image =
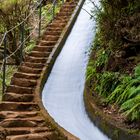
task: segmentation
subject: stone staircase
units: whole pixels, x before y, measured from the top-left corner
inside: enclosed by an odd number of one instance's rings
[[[35,99],[35,89],[44,67],[47,67],[46,62],[48,61],[49,57],[58,41],[73,12],[79,0],[67,0],[53,21],[47,26],[44,34],[36,46],[30,54],[26,56],[24,62],[19,67],[17,72],[13,75],[10,86],[8,86],[6,91],[0,104],[0,140],[61,140],[70,139],[68,136],[63,134],[59,130],[52,126],[48,120],[44,118],[40,110],[41,110],[38,104]]]

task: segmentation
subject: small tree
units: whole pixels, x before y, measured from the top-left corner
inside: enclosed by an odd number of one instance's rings
[[[30,12],[30,8],[31,9],[33,4],[33,0],[4,0],[0,2],[0,31],[2,35],[5,31],[9,31],[11,29],[16,26],[24,20]],[[18,47],[19,42],[20,38],[20,26],[16,27],[18,28],[15,28],[9,32],[8,32],[7,37],[8,43],[7,52],[10,54],[15,51]],[[19,53],[19,51],[18,50],[16,54],[12,56],[17,64],[19,64],[20,63],[19,58],[20,58]],[[25,27],[27,27],[29,26],[28,17],[24,24]]]

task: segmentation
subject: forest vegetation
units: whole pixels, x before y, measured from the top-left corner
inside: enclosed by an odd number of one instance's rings
[[[97,31],[91,54],[90,61],[88,65],[87,72],[87,84],[90,89],[91,96],[97,97],[103,109],[106,109],[106,113],[119,115],[121,121],[126,124],[129,128],[133,128],[140,129],[140,2],[137,0],[101,0],[101,7],[96,10],[97,11],[92,11],[96,17],[97,23]]]
[[[26,55],[26,54],[30,53],[33,48],[35,45],[38,38],[38,34],[39,14],[39,1],[37,0],[0,0],[0,43],[2,40],[5,32],[8,31],[6,38],[7,41],[6,56],[12,56],[7,59],[8,66],[7,64],[6,69],[6,86],[10,84],[10,81],[13,74],[17,69],[17,66],[20,65],[20,49],[18,49],[21,44],[21,40],[22,36],[21,30],[24,30],[24,36],[23,34],[25,41],[23,51],[23,60]],[[43,0],[41,5],[42,7],[42,11],[41,9],[42,14],[41,25],[41,32],[42,34],[44,30],[47,25],[52,19],[52,1],[50,0]],[[0,68],[2,71],[2,65],[1,65],[4,58],[4,44],[1,44],[0,49]],[[55,13],[59,13],[58,12],[62,3],[61,0],[57,0],[55,11]],[[4,72],[0,71],[0,97],[1,95],[2,89],[3,73]],[[24,21],[23,25],[21,23]],[[23,27],[24,29],[21,28]]]

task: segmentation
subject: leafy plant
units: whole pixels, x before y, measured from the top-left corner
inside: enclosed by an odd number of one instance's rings
[[[13,73],[17,70],[17,66],[11,66],[9,64],[6,68],[6,86],[8,86],[10,84]],[[0,99],[1,101],[2,93],[2,83],[3,79],[2,81],[3,74],[4,73],[0,72],[0,88],[1,86],[0,91]]]
[[[93,77],[94,75],[95,77],[96,71],[93,65],[93,62],[91,61],[88,66],[87,68],[86,75],[86,81],[90,81]]]
[[[104,97],[104,101],[108,103],[114,103],[120,106],[120,110],[128,119],[132,121],[137,120],[139,119],[140,109],[139,110],[140,104],[140,99],[139,101],[140,91],[140,78],[139,74],[140,70],[140,66],[139,65],[135,67],[134,76],[122,75],[121,77],[119,73],[117,73],[105,71],[101,73],[98,73],[96,70],[96,66],[94,61],[91,61],[88,66],[87,71],[87,81],[91,83],[92,83],[92,79],[94,82],[94,89],[100,96]],[[132,103],[133,101],[133,105]],[[92,86],[93,88],[93,85]]]
[[[114,89],[115,88],[118,81],[117,78],[118,80],[118,74],[117,73],[105,72],[104,72],[101,77],[100,82],[100,93],[99,94],[105,97],[107,97]]]
[[[123,113],[128,119],[132,121],[136,120],[140,120],[140,94],[138,95],[133,98],[128,100],[121,105],[121,107],[120,111],[124,111],[124,113]]]
[[[33,2],[33,0],[5,0],[0,2],[0,20],[1,32],[3,35],[5,31],[10,31],[7,34],[7,50],[8,54],[10,54],[14,52],[18,47],[20,43],[21,33],[20,35],[21,26],[18,27],[13,29],[13,27],[17,26],[20,23],[26,18],[32,8]],[[15,55],[10,56],[15,60],[16,64],[20,64],[20,53],[18,50],[15,54]],[[24,27],[28,27],[30,22],[29,21],[29,16],[26,21],[24,23]]]
[[[135,71],[134,73],[135,77],[131,78],[133,77],[128,76],[124,76],[119,80],[121,80],[117,87],[115,89],[111,94],[111,95],[107,97],[107,101],[110,103],[115,103],[119,105],[120,105],[120,111],[123,111],[123,113],[128,119],[132,121],[137,120],[140,118],[140,98],[140,87],[139,70],[139,66],[137,66],[136,68],[135,66]]]
[[[131,45],[128,40],[127,42],[123,39],[125,36],[129,38],[131,42],[138,40],[139,42],[138,33],[134,31],[137,30],[138,24],[139,15],[140,3],[136,0],[114,0],[116,1],[110,0],[101,0],[101,8],[97,9],[97,12],[93,11],[93,15],[95,14],[96,19],[97,23],[97,32],[95,38],[93,50],[93,54],[94,56],[92,61],[92,65],[89,65],[87,69],[87,79],[91,84],[93,89],[109,104],[114,104],[121,108],[120,110],[129,120],[134,121],[140,121],[140,63],[138,66],[137,62],[133,62],[126,58],[130,58],[129,53],[129,49]],[[139,50],[135,56],[135,57],[139,57]],[[128,41],[128,47],[126,45]],[[127,66],[126,70],[124,66]],[[133,66],[137,65],[135,68]]]
[[[134,74],[136,77],[140,77],[140,65],[136,66],[134,70],[135,70]]]

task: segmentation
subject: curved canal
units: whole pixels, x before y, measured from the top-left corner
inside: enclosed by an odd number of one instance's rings
[[[93,9],[93,4],[88,0],[86,0],[74,26],[62,50],[55,63],[48,79],[44,87],[42,95],[42,100],[45,107],[48,112],[57,123],[65,129],[82,140],[108,140],[107,136],[104,135],[90,120],[87,115],[85,110],[83,98],[83,94],[85,79],[85,74],[89,56],[89,50],[92,44],[94,38],[96,25],[95,21],[93,21],[88,13]]]

